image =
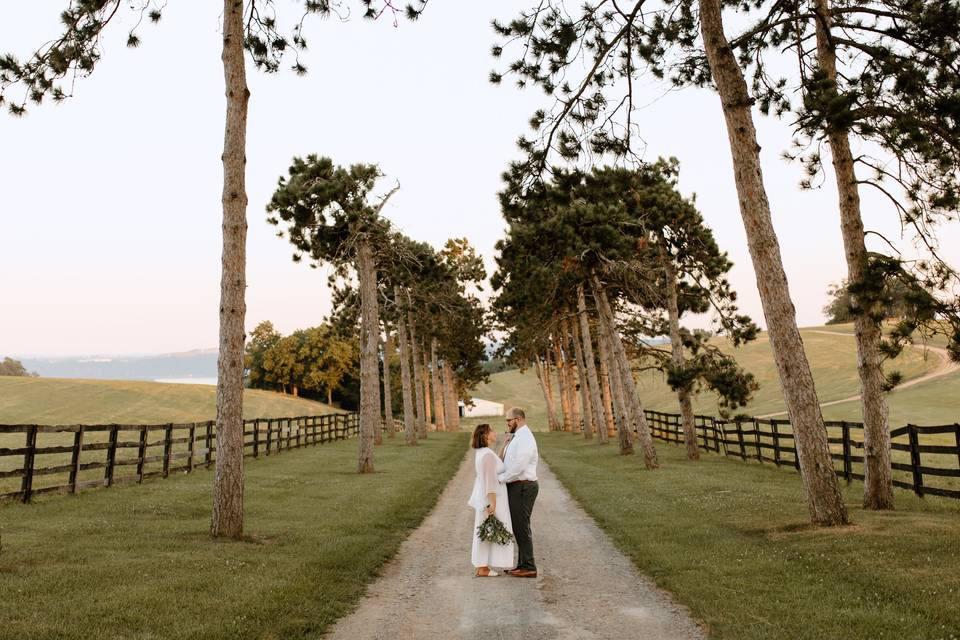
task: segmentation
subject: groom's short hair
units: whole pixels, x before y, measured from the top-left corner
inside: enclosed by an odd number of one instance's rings
[[[511,418],[521,419],[525,420],[525,413],[522,408],[517,407],[513,407],[509,409],[508,413]]]

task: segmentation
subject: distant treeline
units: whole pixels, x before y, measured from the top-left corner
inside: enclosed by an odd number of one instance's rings
[[[1,363],[0,361],[0,376],[18,376],[35,377],[39,374],[27,370],[20,361],[7,357],[5,357]]]
[[[285,337],[276,330],[270,321],[263,321],[253,330],[247,342],[245,364],[249,387],[279,391],[300,397],[312,398],[354,410],[359,404],[359,341],[357,336],[346,335],[330,323],[297,331]]]

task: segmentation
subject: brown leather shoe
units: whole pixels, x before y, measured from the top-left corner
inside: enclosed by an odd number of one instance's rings
[[[507,574],[513,577],[532,578],[537,578],[537,570],[521,569],[508,570]]]
[[[487,567],[480,567],[476,569],[475,577],[488,577],[490,574],[490,569]]]

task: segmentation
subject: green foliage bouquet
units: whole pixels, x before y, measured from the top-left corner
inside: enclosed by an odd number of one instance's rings
[[[489,542],[499,545],[505,545],[511,543],[514,539],[513,535],[495,515],[490,515],[477,527],[477,535],[480,541],[485,542]]]

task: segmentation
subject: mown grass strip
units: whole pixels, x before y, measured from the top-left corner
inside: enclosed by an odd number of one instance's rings
[[[896,512],[866,512],[859,508],[863,485],[854,482],[845,495],[855,525],[827,530],[809,528],[799,475],[792,471],[705,455],[699,463],[686,463],[681,447],[658,443],[658,455],[664,467],[648,472],[637,458],[619,456],[615,446],[601,446],[569,434],[540,434],[540,449],[546,461],[573,496],[644,573],[670,592],[708,626],[712,638],[762,639],[879,638],[947,639],[960,637],[960,506],[952,501],[919,498],[898,491]]]
[[[246,542],[214,542],[208,537],[213,473],[200,471],[164,482],[38,501],[32,505],[0,505],[0,638],[294,638],[317,637],[330,623],[351,609],[381,566],[430,509],[464,457],[467,434],[433,434],[417,448],[403,447],[402,439],[388,440],[376,449],[377,474],[356,475],[356,440],[297,450],[246,463],[246,530],[252,539]]]

